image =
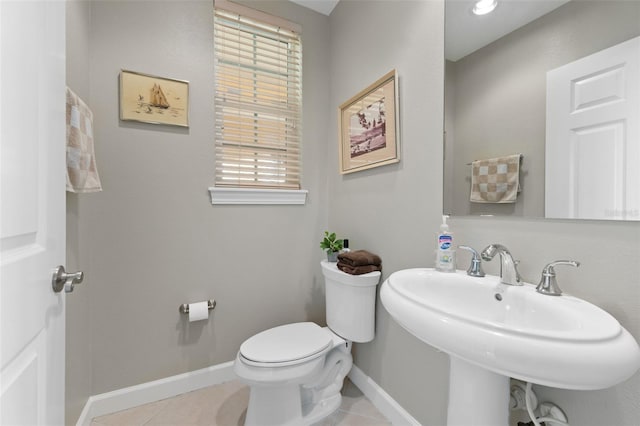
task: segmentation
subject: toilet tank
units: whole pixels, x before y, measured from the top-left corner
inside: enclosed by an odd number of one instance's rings
[[[360,275],[350,275],[338,269],[335,262],[322,261],[321,266],[325,281],[326,309],[326,319],[328,327],[335,333],[345,339],[356,342],[368,342],[374,339],[375,325],[376,287],[382,274],[378,271]]]

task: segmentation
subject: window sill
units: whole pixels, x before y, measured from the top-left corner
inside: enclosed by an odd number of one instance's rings
[[[304,205],[306,202],[307,190],[291,190],[269,189],[230,188],[229,188],[212,187],[208,188],[211,196],[211,203],[214,205]]]

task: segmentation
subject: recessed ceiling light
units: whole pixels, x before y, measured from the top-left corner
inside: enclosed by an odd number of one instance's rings
[[[473,9],[473,13],[477,15],[483,15],[487,14],[491,12],[496,8],[497,4],[497,0],[480,0],[476,2],[476,3]]]

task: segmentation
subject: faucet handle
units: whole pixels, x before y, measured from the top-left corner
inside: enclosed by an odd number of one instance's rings
[[[482,268],[481,260],[480,255],[476,250],[468,246],[461,245],[457,247],[468,251],[472,253],[472,258],[471,263],[467,271],[468,276],[480,277],[484,277],[485,273]]]
[[[536,289],[539,293],[547,295],[558,296],[563,293],[557,284],[556,275],[554,267],[560,265],[565,265],[577,267],[580,267],[580,262],[571,260],[558,260],[548,264],[544,267],[540,281]]]

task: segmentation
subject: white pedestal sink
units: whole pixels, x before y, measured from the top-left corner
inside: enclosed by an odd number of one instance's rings
[[[393,273],[381,286],[381,300],[386,309],[397,322],[416,337],[450,355],[450,377],[448,425],[508,425],[509,377],[542,385],[570,389],[591,390],[611,387],[629,378],[640,368],[640,349],[634,339],[611,315],[594,305],[570,295],[549,296],[536,293],[534,285],[512,286],[501,284],[499,277],[491,276],[480,278],[467,276],[465,272],[442,273],[429,268],[404,270]]]

